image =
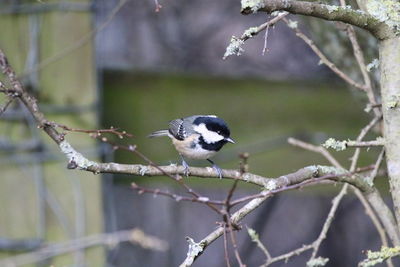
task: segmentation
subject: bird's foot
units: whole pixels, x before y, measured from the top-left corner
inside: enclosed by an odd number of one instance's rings
[[[213,163],[213,167],[212,165],[213,169],[217,172],[219,178],[222,179],[222,170],[218,165],[214,164]]]
[[[184,168],[184,174],[187,178],[188,177],[190,173],[189,168],[189,166],[183,158],[184,157],[180,157],[182,158],[182,165]]]
[[[212,165],[212,167],[216,172],[219,178],[222,179],[222,169],[211,160],[209,159],[206,160],[209,161]]]

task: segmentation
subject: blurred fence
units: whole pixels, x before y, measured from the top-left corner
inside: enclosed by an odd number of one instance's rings
[[[65,158],[58,152],[58,148],[39,132],[30,114],[16,101],[0,116],[0,164],[1,168],[0,191],[0,258],[6,258],[18,252],[32,251],[52,242],[66,241],[101,232],[102,224],[100,178],[91,174],[67,170]],[[71,127],[90,128],[97,128],[97,99],[93,44],[88,36],[92,30],[92,2],[88,0],[74,1],[13,1],[9,0],[0,2],[0,46],[6,53],[10,62],[30,92],[38,97],[41,107],[49,119],[66,124]],[[70,265],[83,266],[86,261],[100,267],[102,249],[88,250],[81,248],[71,250],[72,254],[44,261],[41,266],[66,266]],[[98,156],[96,145],[90,138],[69,134],[66,138],[91,158]],[[10,266],[20,265],[9,262]]]

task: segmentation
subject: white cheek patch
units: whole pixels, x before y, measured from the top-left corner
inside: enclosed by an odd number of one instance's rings
[[[225,138],[221,135],[215,132],[208,130],[204,123],[200,123],[202,124],[196,125],[192,128],[201,135],[202,135],[205,142],[209,144],[218,142],[224,139]]]

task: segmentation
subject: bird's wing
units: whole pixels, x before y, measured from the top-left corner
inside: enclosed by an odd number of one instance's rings
[[[198,117],[202,117],[204,115],[196,115],[188,117],[187,117],[170,121],[169,126],[169,131],[173,136],[179,140],[182,140],[193,134],[194,134],[198,133],[193,129],[193,123]]]
[[[176,119],[169,122],[169,133],[175,137],[176,139],[181,140],[185,139],[187,135],[186,131],[185,131],[183,123],[185,121],[182,119]]]

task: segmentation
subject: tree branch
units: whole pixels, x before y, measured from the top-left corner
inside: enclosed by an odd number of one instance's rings
[[[282,187],[287,187],[298,184],[307,180],[321,178],[325,176],[330,176],[331,179],[342,182],[358,181],[364,183],[361,179],[357,179],[352,175],[346,174],[347,172],[339,168],[322,166],[310,166],[301,169],[293,173],[279,177],[279,178],[272,179],[264,178],[267,180],[275,182],[276,184],[281,184]],[[224,227],[219,227],[204,238],[198,243],[190,243],[189,250],[186,258],[180,266],[183,267],[191,266],[198,256],[202,254],[207,247],[224,233]],[[236,224],[259,206],[268,198],[273,194],[269,193],[276,188],[272,189],[267,189],[262,191],[261,194],[265,197],[258,197],[253,199],[237,211],[231,216],[231,222]],[[360,191],[369,192],[374,189],[365,183],[365,188]],[[193,253],[193,248],[196,253]]]
[[[377,38],[382,40],[394,36],[394,33],[388,25],[380,21],[374,17],[361,11],[349,8],[332,5],[327,5],[313,2],[290,0],[241,0],[242,6],[241,14],[250,14],[259,11],[270,13],[277,11],[286,11],[295,14],[311,16],[330,21],[339,21],[359,27],[372,33]]]

